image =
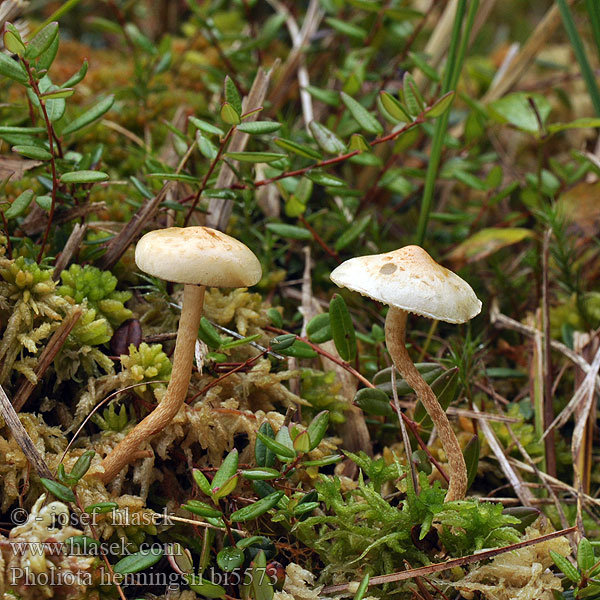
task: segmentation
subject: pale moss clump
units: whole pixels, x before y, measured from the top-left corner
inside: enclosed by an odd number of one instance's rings
[[[161,344],[148,344],[143,341],[137,349],[132,343],[129,347],[129,355],[121,355],[121,363],[124,370],[122,374],[122,382],[128,385],[145,382],[150,384],[156,398],[161,399],[164,395],[166,388],[164,381],[168,381],[170,377],[172,367],[171,362],[165,353],[163,352]],[[140,385],[132,389],[140,396],[147,390],[147,385]],[[161,383],[151,383],[155,381],[161,381]]]
[[[0,383],[5,383],[13,367],[22,372],[35,382],[35,377],[32,368],[35,363],[31,355],[37,354],[39,343],[48,337],[58,325],[69,306],[68,302],[56,293],[56,285],[52,278],[52,270],[42,268],[34,262],[28,262],[23,256],[13,260],[2,259],[0,263],[0,297],[4,298],[0,311],[9,313],[8,321],[0,345],[0,362],[2,366],[0,373]],[[21,361],[15,363],[21,354]],[[31,356],[25,356],[28,351]]]
[[[108,271],[104,271],[89,265],[83,267],[74,263],[69,269],[62,272],[61,277],[63,284],[58,288],[58,292],[61,296],[72,298],[74,302],[80,304],[86,300],[89,307],[95,310],[99,317],[104,317],[114,329],[132,316],[132,311],[124,307],[124,303],[128,301],[132,295],[130,291],[116,291],[117,278]]]

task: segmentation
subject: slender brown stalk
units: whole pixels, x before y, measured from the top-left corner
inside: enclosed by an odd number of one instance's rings
[[[406,321],[408,315],[407,311],[391,306],[386,319],[385,330],[387,348],[399,372],[414,390],[436,427],[445,453],[451,473],[449,486],[445,501],[463,500],[467,490],[467,473],[466,466],[460,445],[445,413],[431,388],[424,380],[412,361],[406,349],[405,342]]]
[[[47,112],[44,100],[32,72],[28,61],[23,59],[22,62],[26,70],[29,80],[30,85],[40,104],[47,131],[49,145],[49,149],[51,156],[50,161],[52,178],[51,205],[45,229],[37,258],[37,263],[41,263],[47,241],[51,228],[55,210],[57,192],[59,184],[56,167],[54,146],[55,133]]]
[[[104,472],[98,476],[103,483],[108,483],[127,465],[132,461],[133,454],[155,434],[159,432],[169,424],[184,403],[188,388],[192,370],[195,345],[202,312],[205,287],[196,285],[186,284],[184,288],[184,297],[176,344],[171,377],[165,396],[152,413],[147,416],[131,430],[123,440],[105,457],[102,464]]]

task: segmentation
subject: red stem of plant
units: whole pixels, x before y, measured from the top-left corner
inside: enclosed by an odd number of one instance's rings
[[[48,137],[50,154],[52,155],[50,160],[52,176],[51,207],[49,212],[47,225],[43,235],[40,250],[37,257],[37,264],[41,262],[51,227],[54,215],[56,203],[56,197],[58,186],[58,182],[54,152],[54,138],[55,134],[50,120],[47,113],[46,107],[37,83],[34,78],[28,61],[23,59],[22,61],[28,75],[31,87],[39,101],[46,127]]]
[[[252,187],[259,187],[270,184],[285,178],[296,176],[301,176],[314,169],[328,166],[342,162],[362,152],[359,149],[354,151],[329,159],[318,162],[298,170],[285,172],[277,176],[262,180],[257,181],[252,184]],[[425,121],[424,113],[421,113],[413,122],[390,134],[374,140],[370,142],[370,147],[393,140],[408,130]],[[242,183],[235,183],[230,186],[233,189],[247,189],[250,185]]]
[[[217,154],[211,163],[202,181],[199,189],[195,196],[193,201],[184,221],[184,226],[187,226],[190,218],[194,211],[204,190],[205,190],[207,183],[222,155],[226,146],[235,130],[235,126],[232,126],[227,133],[221,142]]]
[[[313,238],[322,248],[326,253],[339,262],[339,257],[338,253],[331,249],[315,230],[308,222],[303,215],[299,215],[299,219],[302,223],[309,231],[313,237]]]

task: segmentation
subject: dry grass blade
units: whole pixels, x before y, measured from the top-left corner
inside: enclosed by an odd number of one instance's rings
[[[490,314],[490,323],[496,327],[510,329],[528,336],[534,336],[539,330],[521,323],[499,312],[498,302],[495,299],[492,303]],[[551,347],[559,351],[587,374],[589,373],[592,367],[584,358],[565,345],[555,340],[551,340]],[[595,381],[595,386],[598,392],[600,392],[600,378],[596,374]]]
[[[67,266],[80,247],[87,230],[87,224],[76,223],[68,239],[55,264],[53,274],[53,280],[58,281],[61,273]]]
[[[482,103],[488,103],[501,97],[507,93],[519,80],[543,47],[561,23],[561,18],[559,10],[556,5],[552,5],[544,17],[539,23],[521,50],[511,63],[510,68],[506,70],[504,76],[498,79],[490,88],[482,99]],[[568,0],[569,7],[574,4],[576,0]]]
[[[50,479],[54,478],[49,468],[35,446],[32,440],[19,419],[18,415],[1,385],[0,387],[0,412],[11,432],[15,440],[25,455],[30,464],[34,467],[39,476]]]
[[[415,577],[421,577],[430,575],[439,572],[489,559],[504,553],[534,545],[543,542],[559,537],[568,535],[576,531],[576,527],[571,527],[548,534],[499,548],[480,552],[475,554],[447,561],[443,563],[438,563],[409,570],[371,578],[369,582],[369,586],[378,585],[411,579]],[[349,590],[349,584],[344,584],[325,587],[321,592],[326,594],[343,592]]]
[[[595,355],[584,380],[575,393],[569,402],[544,433],[544,439],[548,432],[557,427],[561,427],[568,419],[578,406],[582,406],[581,416],[576,425],[575,431],[573,433],[573,445],[578,437],[581,438],[587,417],[591,408],[594,395],[595,384],[600,368],[600,347]]]
[[[499,462],[503,472],[513,487],[518,497],[525,506],[533,506],[533,496],[524,483],[518,472],[514,470],[510,464],[506,455],[489,424],[485,419],[478,419],[482,432],[483,432],[494,454]],[[475,404],[472,409],[477,413],[479,412]]]
[[[243,100],[242,107],[243,112],[257,108],[263,105],[265,99],[273,69],[268,71],[259,69],[249,93]],[[233,201],[214,198],[210,198],[206,225],[222,231],[226,231],[233,206]],[[221,167],[215,186],[218,189],[227,188],[234,182],[235,174],[229,166],[224,162]],[[248,134],[235,130],[228,147],[228,152],[240,152],[244,150],[250,137]],[[258,112],[245,119],[245,122],[251,122],[257,119]]]
[[[75,308],[61,324],[59,328],[55,331],[40,356],[35,370],[35,374],[39,382],[65,342],[69,334],[79,319],[82,313],[81,308]],[[16,412],[20,411],[37,385],[27,379],[19,388],[13,399],[13,405]]]

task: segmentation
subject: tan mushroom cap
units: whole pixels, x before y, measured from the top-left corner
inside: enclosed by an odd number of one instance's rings
[[[135,263],[144,272],[168,281],[214,287],[244,287],[255,285],[261,279],[262,273],[260,262],[251,250],[241,242],[219,231],[206,227],[197,226],[184,228],[174,227],[152,231],[144,235],[137,244],[135,251]]]
[[[427,317],[452,323],[464,323],[480,313],[482,304],[468,283],[454,273],[435,262],[425,250],[418,246],[407,246],[388,253],[351,258],[340,265],[330,274],[332,281],[341,287],[345,287],[388,305]]]

